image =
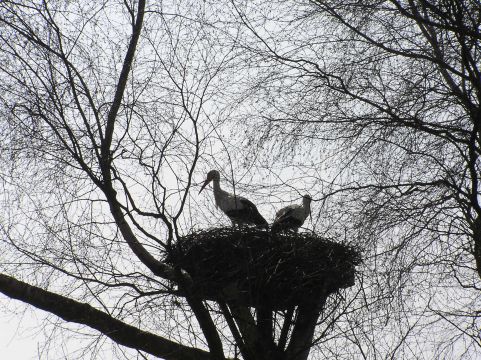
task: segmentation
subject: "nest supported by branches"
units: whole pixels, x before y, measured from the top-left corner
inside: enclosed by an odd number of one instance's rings
[[[226,302],[235,302],[240,305],[253,306],[266,306],[272,309],[284,309],[307,302],[315,303],[321,297],[354,284],[355,266],[361,262],[360,252],[352,247],[331,241],[312,233],[282,233],[274,234],[263,229],[251,228],[236,229],[232,228],[215,228],[208,230],[196,232],[180,238],[168,260],[174,266],[188,272],[194,281],[194,290],[202,299]]]

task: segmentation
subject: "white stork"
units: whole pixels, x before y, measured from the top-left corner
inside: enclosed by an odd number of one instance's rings
[[[231,220],[233,226],[237,225],[240,226],[244,224],[252,224],[261,227],[268,227],[267,221],[263,218],[254,204],[250,201],[243,197],[235,195],[235,196],[221,189],[220,184],[220,176],[219,172],[215,170],[208,171],[207,177],[200,190],[199,193],[206,187],[208,183],[213,182],[213,188],[216,206],[222,210]]]
[[[276,217],[272,225],[271,231],[275,233],[282,231],[293,230],[297,232],[299,227],[301,227],[306,219],[310,213],[310,206],[312,199],[309,195],[304,195],[302,205],[293,204],[288,206],[281,209],[276,213]]]

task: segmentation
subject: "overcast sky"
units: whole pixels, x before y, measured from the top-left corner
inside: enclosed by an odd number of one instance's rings
[[[37,317],[42,317],[42,311],[38,310],[31,310],[22,315],[17,316],[3,312],[2,311],[0,318],[0,353],[2,359],[10,359],[23,360],[38,359],[37,352],[37,347],[40,340],[37,336],[33,335],[34,331],[30,328],[39,326],[40,324]],[[12,300],[8,300],[5,296],[0,295],[0,302],[3,306],[7,302],[12,302]]]

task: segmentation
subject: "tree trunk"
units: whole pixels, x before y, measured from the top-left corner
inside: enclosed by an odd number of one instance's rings
[[[473,233],[474,249],[473,254],[475,258],[477,272],[480,279],[481,279],[481,218],[479,215],[474,222],[473,225]]]
[[[312,344],[313,337],[318,318],[328,296],[322,296],[317,304],[309,303],[303,304],[298,307],[294,328],[292,332],[291,339],[286,351],[286,360],[307,360]]]

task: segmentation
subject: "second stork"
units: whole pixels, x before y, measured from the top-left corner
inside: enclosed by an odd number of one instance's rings
[[[272,225],[271,231],[275,233],[277,232],[284,231],[292,230],[296,232],[298,231],[298,228],[302,226],[305,220],[310,213],[310,206],[312,199],[309,195],[303,195],[303,204],[301,205],[296,204],[290,205],[281,209],[276,213],[276,217]]]

